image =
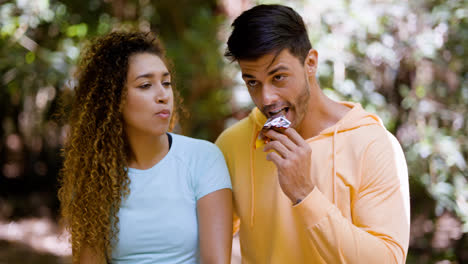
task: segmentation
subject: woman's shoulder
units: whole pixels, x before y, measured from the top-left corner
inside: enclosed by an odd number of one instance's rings
[[[177,146],[177,149],[185,154],[191,154],[199,156],[203,153],[203,157],[208,157],[205,155],[210,155],[217,156],[222,154],[218,147],[213,143],[206,140],[194,138],[182,135],[171,133],[172,139],[173,137],[173,142],[174,146]]]

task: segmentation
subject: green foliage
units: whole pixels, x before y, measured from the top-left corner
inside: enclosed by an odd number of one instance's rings
[[[174,63],[176,71],[176,86],[180,93],[183,100],[184,115],[181,116],[182,133],[204,139],[214,140],[224,128],[224,119],[228,111],[227,104],[229,93],[223,80],[222,70],[224,65],[221,55],[218,51],[221,44],[217,37],[219,28],[224,19],[221,15],[215,15],[216,1],[193,1],[185,0],[178,3],[182,6],[190,6],[190,8],[174,8],[172,1],[160,1],[155,6],[156,10],[164,10],[164,12],[158,12],[158,29],[166,46],[168,56]]]
[[[410,176],[412,215],[411,243],[407,263],[434,263],[440,260],[462,263],[468,260],[466,252],[468,245],[468,168],[466,163],[468,155],[468,126],[467,122],[468,82],[467,64],[468,56],[468,4],[467,0],[361,1],[332,0],[322,1],[303,0],[299,1],[255,1],[259,3],[283,2],[301,12],[307,23],[314,48],[318,49],[320,62],[318,76],[325,93],[334,99],[358,101],[368,110],[379,114],[388,128],[397,136],[405,152]],[[74,84],[73,71],[83,43],[90,38],[119,29],[130,30],[153,30],[159,33],[174,64],[176,89],[180,92],[186,114],[181,116],[178,130],[185,135],[214,140],[224,127],[225,119],[231,115],[230,86],[234,75],[222,60],[222,43],[218,38],[226,20],[217,0],[158,0],[78,1],[66,0],[0,1],[0,135],[0,218],[27,215],[53,215],[57,205],[55,197],[56,177],[60,162],[59,151],[65,130],[53,115],[57,112],[59,96],[70,91]]]

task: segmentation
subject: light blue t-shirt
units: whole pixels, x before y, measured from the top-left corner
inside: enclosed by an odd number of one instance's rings
[[[127,199],[123,199],[118,215],[119,219],[119,229],[118,238],[113,249],[111,263],[129,263],[186,264],[199,263],[198,225],[196,208],[197,200],[214,191],[231,187],[230,179],[224,158],[220,150],[213,144],[207,141],[195,139],[171,133],[172,139],[172,145],[168,153],[163,159],[150,169],[144,170],[129,168],[128,175],[131,180],[130,187],[130,193]]]

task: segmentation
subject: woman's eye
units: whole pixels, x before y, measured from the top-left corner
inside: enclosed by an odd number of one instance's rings
[[[162,83],[164,87],[169,87],[173,84],[171,82],[167,81]]]
[[[147,83],[143,84],[137,87],[142,89],[146,89],[152,86],[151,85],[150,83]]]

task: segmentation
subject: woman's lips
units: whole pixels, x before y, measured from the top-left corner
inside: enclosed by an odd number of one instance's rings
[[[156,113],[156,117],[157,116],[163,119],[166,119],[170,117],[170,111],[168,110],[163,110],[161,111]]]

